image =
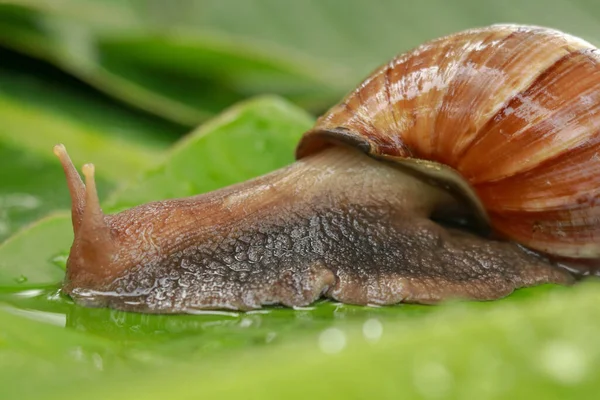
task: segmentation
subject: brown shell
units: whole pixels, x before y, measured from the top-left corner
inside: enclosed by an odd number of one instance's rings
[[[444,164],[455,170],[466,179],[486,209],[492,226],[496,231],[533,249],[565,257],[598,258],[600,253],[600,56],[597,49],[585,41],[558,31],[534,26],[495,25],[489,27],[464,31],[432,41],[394,59],[374,72],[356,89],[319,119],[315,127],[304,136],[297,150],[298,158],[312,153],[333,140],[355,143],[374,156],[393,156],[398,160],[418,158]]]

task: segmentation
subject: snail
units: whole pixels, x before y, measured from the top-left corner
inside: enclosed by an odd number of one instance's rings
[[[578,274],[597,274],[600,269],[600,58],[595,47],[579,38],[543,26],[495,25],[460,32],[427,42],[381,66],[338,104],[325,113],[298,143],[295,163],[260,177],[198,196],[152,202],[112,215],[104,215],[99,204],[92,163],[84,165],[85,186],[62,145],[53,148],[65,171],[71,196],[74,240],[68,259],[63,291],[81,305],[151,313],[191,313],[205,309],[253,310],[266,305],[305,306],[322,297],[358,305],[388,305],[402,302],[432,304],[449,299],[491,300],[504,297],[516,289],[546,283],[570,285]]]

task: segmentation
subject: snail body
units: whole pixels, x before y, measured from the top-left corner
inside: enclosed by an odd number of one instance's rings
[[[507,295],[516,288],[543,283],[571,284],[574,276],[559,266],[585,264],[595,274],[600,256],[600,223],[597,197],[600,190],[600,60],[594,47],[575,37],[546,28],[510,25],[499,25],[462,32],[431,41],[386,63],[322,117],[298,144],[296,163],[261,177],[206,194],[145,204],[113,215],[104,215],[99,206],[92,165],[84,166],[85,186],[61,145],[54,147],[66,173],[72,200],[74,239],[68,261],[63,290],[80,304],[154,313],[192,312],[202,309],[253,309],[270,304],[305,306],[323,296],[354,304],[434,303],[451,298],[490,300]]]

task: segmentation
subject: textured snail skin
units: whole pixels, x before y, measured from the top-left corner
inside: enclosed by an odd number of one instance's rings
[[[555,30],[531,26],[498,25],[465,31],[429,42],[395,58],[370,75],[360,86],[320,119],[313,130],[305,135],[298,148],[298,156],[302,157],[320,149],[331,138],[362,143],[362,149],[374,156],[408,157],[434,161],[452,167],[470,183],[487,212],[495,231],[535,250],[562,257],[583,258],[600,267],[600,118],[600,55],[596,48],[580,39]]]
[[[75,239],[67,264],[67,274],[63,290],[81,305],[153,313],[190,313],[204,309],[253,310],[267,304],[306,306],[322,296],[353,304],[435,303],[448,298],[487,300],[505,296],[516,288],[549,282],[567,284],[574,281],[569,274],[513,243],[493,241],[454,229],[445,229],[428,218],[437,210],[451,206],[455,201],[448,193],[390,165],[375,160],[354,149],[341,146],[325,150],[265,176],[218,191],[193,197],[145,204],[114,215],[103,215],[98,204],[91,165],[84,166],[87,188],[83,186],[63,147],[54,149],[63,163],[72,194],[83,201],[73,201]]]

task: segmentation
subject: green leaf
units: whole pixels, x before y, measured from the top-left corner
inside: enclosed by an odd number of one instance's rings
[[[129,373],[132,368],[145,368],[151,357],[140,352],[136,353],[130,352],[126,355],[118,343],[71,330],[64,329],[65,318],[64,314],[19,309],[0,303],[0,373],[0,385],[3,398],[18,399],[29,399],[40,398],[41,392],[46,399],[49,392],[60,393],[74,384],[83,386],[96,381],[100,378],[115,378],[118,374]],[[145,362],[139,363],[142,356]]]
[[[0,353],[10,364],[0,363],[0,385],[12,398],[37,398],[42,391],[47,399],[76,397],[121,399],[136,398],[303,398],[397,398],[399,392],[406,398],[566,398],[593,398],[599,389],[596,371],[600,365],[600,347],[595,340],[600,332],[599,313],[600,283],[591,282],[578,287],[547,291],[530,289],[538,295],[487,303],[448,305],[444,307],[399,306],[373,309],[323,303],[314,310],[300,311],[275,309],[264,314],[181,316],[142,315],[95,310],[95,324],[74,325],[57,313],[29,311],[8,306],[7,310],[21,319],[0,310],[0,323],[11,328],[0,333]],[[66,325],[69,329],[46,326],[28,319]],[[100,328],[104,338],[95,337],[102,322],[111,325],[112,331]],[[428,313],[410,314],[417,309],[428,309]]]
[[[596,3],[590,0],[507,1],[487,4],[477,0],[426,0],[408,7],[403,2],[385,0],[375,3],[353,0],[344,1],[343,7],[337,0],[311,0],[291,2],[276,0],[181,0],[170,2],[155,0],[112,1],[98,0],[62,0],[59,8],[44,0],[16,0],[0,8],[0,40],[4,45],[48,60],[97,87],[134,105],[174,120],[192,125],[240,99],[267,92],[279,94],[312,111],[319,112],[339,100],[342,94],[354,87],[373,69],[395,55],[432,38],[464,29],[500,22],[511,22],[552,26],[600,43]],[[552,9],[552,13],[539,12],[541,8]]]
[[[126,29],[138,26],[132,19],[117,26],[88,23],[89,13],[128,15],[128,10],[103,4],[96,4],[82,10],[81,18],[68,18],[46,9],[43,3],[24,3],[32,8],[16,7],[12,5],[0,5],[0,43],[12,48],[49,61],[102,90],[141,108],[184,124],[193,125],[215,114],[224,108],[244,98],[267,91],[285,94],[301,103],[308,99],[311,103],[328,101],[332,92],[329,85],[339,75],[333,72],[323,79],[323,66],[318,67],[288,52],[274,56],[265,45],[208,33],[187,35],[181,32],[158,34],[151,29]]]
[[[17,71],[4,64],[0,72],[0,176],[0,242],[22,226],[55,210],[70,208],[70,201],[63,172],[51,149],[56,143],[64,143],[68,149],[74,149],[71,155],[77,167],[86,162],[94,162],[98,168],[98,185],[104,192],[113,189],[159,161],[163,150],[183,132],[182,128],[139,113],[119,108],[104,98],[91,96],[80,88],[60,82],[51,82],[33,77],[21,68]]]
[[[65,213],[50,216],[37,222],[18,234],[14,235],[0,246],[0,291],[20,289],[50,285],[62,281],[64,274],[64,262],[73,239],[72,228],[70,214]]]
[[[499,302],[449,304],[437,307],[410,305],[377,308],[352,306],[326,301],[298,310],[274,307],[249,313],[209,312],[202,315],[147,315],[77,306],[58,291],[72,235],[69,214],[54,214],[22,230],[0,246],[0,397],[9,399],[130,398],[399,398],[596,398],[599,390],[600,345],[599,282],[588,282],[571,288],[544,286],[521,290]],[[376,7],[372,2],[317,0],[283,3],[277,0],[131,1],[101,0],[19,0],[19,6],[0,4],[0,43],[51,62],[108,93],[147,111],[190,125],[245,97],[264,92],[279,93],[314,111],[335,100],[373,67],[398,52],[439,34],[499,20],[531,22],[554,25],[581,34],[597,32],[592,1],[551,0],[543,5],[555,11],[549,14],[521,1],[493,4],[464,0],[452,4],[439,0],[410,5],[386,0]],[[115,211],[149,201],[204,192],[262,174],[291,162],[296,139],[314,120],[278,97],[265,97],[237,105],[164,152],[182,128],[120,108],[80,86],[60,80],[31,78],[48,72],[30,71],[0,52],[0,238],[29,220],[70,204],[61,169],[50,151],[54,142],[65,141],[76,164],[95,161],[104,210]]]
[[[286,345],[265,349],[253,349],[194,365],[189,364],[153,375],[145,375],[133,380],[120,378],[118,383],[98,385],[91,398],[127,399],[137,395],[146,398],[225,398],[340,398],[430,398],[480,399],[485,398],[595,398],[599,388],[600,346],[596,340],[600,332],[600,285],[596,282],[567,292],[563,291],[516,304],[504,303],[479,313],[468,307],[449,307],[428,318],[403,323],[366,321],[362,324],[332,328]]]

